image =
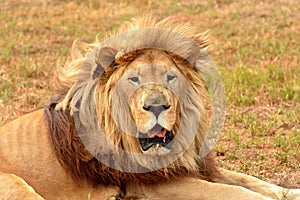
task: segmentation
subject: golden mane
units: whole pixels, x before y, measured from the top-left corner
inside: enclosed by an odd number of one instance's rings
[[[181,23],[171,18],[159,21],[149,15],[138,19],[133,19],[131,23],[125,24],[118,30],[116,38],[113,33],[108,34],[108,39],[101,43],[86,44],[78,41],[74,42],[71,52],[71,56],[64,67],[57,72],[52,83],[54,94],[49,105],[45,110],[51,140],[53,144],[57,158],[76,181],[87,180],[95,186],[99,184],[109,184],[121,186],[129,182],[139,182],[145,184],[164,181],[181,176],[191,176],[211,180],[218,174],[214,161],[209,155],[201,159],[198,154],[206,133],[206,126],[204,102],[206,98],[205,94],[207,90],[203,81],[197,72],[204,69],[196,69],[191,63],[200,62],[204,65],[210,65],[210,60],[206,59],[208,55],[205,50],[208,46],[208,40],[205,33],[201,33],[187,22]],[[92,134],[98,131],[98,124],[104,131],[106,135],[117,147],[134,152],[139,151],[134,140],[120,131],[113,120],[110,102],[115,85],[125,71],[127,64],[152,47],[158,51],[165,51],[176,62],[178,69],[189,82],[191,86],[191,90],[185,104],[191,113],[199,112],[204,115],[199,118],[200,122],[195,138],[186,152],[178,160],[164,168],[140,173],[123,172],[114,166],[125,164],[116,162],[123,154],[112,155],[110,149],[87,149],[82,142],[77,129],[79,128],[88,142],[94,142]],[[135,39],[122,43],[124,30],[126,36],[130,38],[133,30]],[[109,160],[111,167],[101,163],[96,156]],[[130,114],[127,110],[119,110],[120,113]],[[197,45],[189,41],[184,38],[192,39]],[[123,109],[122,102],[121,103],[116,107]],[[183,123],[188,126],[187,119]],[[168,42],[170,38],[176,41]],[[199,107],[195,106],[200,101]],[[106,53],[102,54],[104,48]],[[192,117],[187,115],[186,119]],[[99,139],[99,143],[104,142]],[[149,39],[150,34],[153,38]],[[176,37],[178,32],[180,36]],[[136,164],[132,164],[134,168]]]
[[[207,33],[196,27],[192,25],[187,21],[183,22],[179,20],[175,17],[169,17],[164,19],[160,21],[155,17],[151,15],[146,15],[138,18],[134,18],[129,22],[122,24],[118,30],[107,33],[103,40],[104,41],[109,38],[120,33],[127,32],[133,30],[138,30],[144,28],[159,28],[171,30],[182,34],[185,36],[194,40],[204,49],[208,49],[210,42]],[[90,44],[84,43],[79,40],[75,40],[70,51],[70,57],[66,62],[64,67],[60,67],[55,73],[54,77],[51,84],[52,88],[54,94],[59,94],[65,96],[70,90],[74,84],[80,69],[83,64],[87,59],[87,54],[95,50],[101,41],[97,38],[95,42]],[[190,51],[189,47],[181,48],[181,54],[179,55],[184,55]],[[130,43],[127,40],[126,46],[136,46],[136,41],[135,40]],[[146,40],[148,38],[141,38],[142,40]]]

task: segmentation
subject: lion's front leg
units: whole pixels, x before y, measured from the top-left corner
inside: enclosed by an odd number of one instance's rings
[[[33,188],[26,183],[23,179],[15,175],[2,173],[0,171],[0,195],[1,199],[11,199],[9,200],[18,199],[26,199],[37,200],[41,200],[43,199],[40,195],[35,192]]]
[[[168,183],[161,183],[150,185],[129,185],[126,189],[126,195],[125,199],[149,199],[153,200],[164,199],[179,199],[200,200],[198,199],[207,200],[241,200],[239,199],[248,200],[257,200],[262,199],[266,200],[271,198],[264,196],[261,194],[254,192],[242,187],[209,182],[207,181],[201,180],[194,178],[178,178]]]
[[[300,194],[299,190],[292,190],[286,189],[276,185],[268,183],[252,176],[223,169],[220,169],[221,175],[220,177],[215,180],[216,182],[226,184],[240,186],[247,188],[252,191],[257,192],[266,196],[277,199],[300,199]]]

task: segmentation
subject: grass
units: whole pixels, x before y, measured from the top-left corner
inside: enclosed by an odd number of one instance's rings
[[[249,0],[235,1],[229,0],[207,1],[154,0],[148,1],[116,1],[102,1],[90,0],[86,1],[52,0],[45,2],[40,0],[30,1],[2,0],[0,4],[0,121],[1,125],[31,110],[46,104],[51,94],[49,83],[55,67],[64,61],[74,39],[79,38],[87,42],[92,42],[97,35],[101,38],[106,31],[115,29],[120,24],[134,16],[141,14],[146,10],[161,16],[176,14],[182,17],[188,17],[197,25],[210,30],[212,43],[211,54],[219,68],[223,78],[227,96],[227,117],[224,130],[217,145],[214,150],[221,166],[252,175],[274,183],[288,187],[300,187],[300,42],[299,38],[300,30],[300,18],[297,13],[300,9],[300,5],[297,0],[275,1],[253,1]]]

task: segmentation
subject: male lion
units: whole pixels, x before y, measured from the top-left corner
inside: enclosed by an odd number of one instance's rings
[[[60,72],[56,74],[53,84],[54,95],[46,107],[26,115],[0,128],[0,197],[6,199],[105,199],[110,198],[141,199],[295,199],[300,197],[299,190],[289,190],[262,181],[250,176],[218,168],[210,155],[202,151],[208,128],[206,113],[208,102],[207,85],[200,74],[214,65],[205,50],[208,44],[205,34],[199,34],[196,28],[169,18],[158,22],[151,17],[143,17],[123,26],[118,34],[101,43],[85,44],[74,43],[72,58]],[[85,57],[80,52],[80,48],[86,51]],[[204,156],[198,156],[201,152]]]

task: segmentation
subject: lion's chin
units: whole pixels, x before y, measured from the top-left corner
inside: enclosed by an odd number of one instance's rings
[[[170,153],[171,149],[166,148],[161,146],[154,146],[149,149],[145,151],[143,150],[141,151],[145,154],[149,154],[157,156],[161,156],[166,155]]]
[[[139,140],[143,153],[152,153],[160,155],[162,155],[166,154],[170,152],[174,137],[174,136],[173,132],[163,128],[154,136],[155,135],[146,134],[139,132]]]

